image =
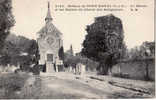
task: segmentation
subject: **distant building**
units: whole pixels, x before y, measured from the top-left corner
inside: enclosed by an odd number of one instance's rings
[[[57,66],[57,65],[61,65],[62,64],[62,60],[60,60],[59,55],[59,51],[61,47],[63,47],[62,33],[53,25],[52,20],[53,20],[51,16],[50,9],[50,4],[48,1],[48,10],[47,15],[45,19],[45,26],[42,28],[41,29],[37,34],[38,35],[37,42],[38,42],[40,58],[39,63],[41,65],[46,65],[46,72],[53,72],[58,71]]]
[[[66,52],[66,54],[73,56],[74,56],[73,48],[71,44],[69,51],[68,49]]]

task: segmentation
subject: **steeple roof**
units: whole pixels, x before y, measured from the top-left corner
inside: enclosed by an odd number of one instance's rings
[[[50,2],[48,2],[48,10],[47,15],[45,19],[45,22],[46,20],[51,21],[52,19],[50,11]]]
[[[49,34],[49,33],[59,37],[63,36],[62,35],[62,33],[54,26],[56,25],[53,25],[52,21],[51,23],[52,19],[50,12],[50,4],[48,1],[48,10],[47,15],[45,19],[46,23],[44,27],[41,28],[39,32],[36,33],[39,34],[45,35]]]
[[[50,28],[52,33],[55,32],[59,35],[63,35],[62,34],[52,23],[48,23],[50,24],[47,24],[43,27],[42,27],[40,31],[36,33],[42,34],[43,33],[47,33],[48,29]]]

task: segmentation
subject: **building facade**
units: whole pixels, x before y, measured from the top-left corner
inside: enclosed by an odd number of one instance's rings
[[[59,53],[60,48],[63,47],[62,33],[53,25],[52,20],[53,20],[51,16],[50,9],[50,4],[48,1],[48,10],[47,15],[45,19],[45,26],[41,28],[42,29],[38,32],[37,33],[37,42],[38,42],[40,58],[39,63],[41,65],[45,65],[46,68],[45,69],[46,71],[44,72],[57,72],[58,70],[58,65],[62,65],[62,60],[60,60]]]

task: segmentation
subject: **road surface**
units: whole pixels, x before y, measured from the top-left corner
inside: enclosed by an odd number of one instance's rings
[[[29,79],[22,91],[18,94],[22,94],[21,97],[21,98],[25,97],[23,98],[50,99],[85,99],[83,98],[90,99],[95,99],[116,98],[146,98],[153,97],[153,94],[135,90],[133,89],[127,89],[123,87],[113,85],[109,83],[110,81],[111,80],[118,82],[120,79],[108,77],[101,77],[105,79],[101,80],[94,78],[90,78],[94,76],[88,75],[83,76],[77,75],[75,75],[71,73],[59,72],[61,73],[47,74],[41,74],[40,76],[36,76]],[[145,87],[144,84],[148,85],[147,88],[152,88],[153,85],[154,87],[154,83],[148,82],[136,81],[139,85],[140,84],[139,86],[143,85],[143,87]],[[135,81],[134,82],[129,82],[133,87],[133,83],[136,84]],[[126,79],[121,79],[125,84],[125,80],[128,82]]]

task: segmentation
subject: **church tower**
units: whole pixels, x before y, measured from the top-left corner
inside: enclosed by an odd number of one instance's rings
[[[53,20],[51,15],[50,8],[50,4],[48,1],[48,9],[47,14],[45,18],[45,26],[41,28],[42,29],[38,32],[37,33],[38,36],[37,41],[38,42],[40,58],[39,63],[41,65],[45,65],[45,72],[51,73],[52,72],[57,72],[59,71],[58,68],[59,65],[62,65],[62,61],[60,60],[59,53],[60,48],[63,47],[62,33],[53,25],[52,20]]]
[[[52,21],[52,19],[50,11],[50,3],[48,1],[48,10],[47,15],[45,19],[46,24],[47,23]]]

